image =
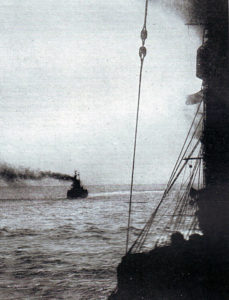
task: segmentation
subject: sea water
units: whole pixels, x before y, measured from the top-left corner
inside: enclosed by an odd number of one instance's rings
[[[125,252],[129,194],[129,186],[89,186],[89,197],[85,199],[71,200],[66,199],[67,186],[61,186],[15,186],[13,187],[1,187],[0,194],[0,299],[4,300],[11,299],[58,299],[93,300],[106,299],[116,285],[116,268]],[[131,242],[135,239],[161,197],[162,189],[150,186],[137,186],[133,194],[131,226]]]

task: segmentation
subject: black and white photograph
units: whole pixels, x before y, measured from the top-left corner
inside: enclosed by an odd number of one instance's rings
[[[228,0],[6,0],[0,0],[0,239],[0,300],[220,300],[229,300],[229,63]]]

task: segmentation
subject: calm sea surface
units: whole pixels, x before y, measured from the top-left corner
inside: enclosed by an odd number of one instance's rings
[[[90,193],[89,198],[82,200],[66,200],[66,186],[51,187],[27,186],[11,188],[2,186],[0,193],[0,299],[6,300],[11,299],[83,299],[92,300],[107,299],[108,294],[116,287],[116,268],[125,252],[125,246],[128,204],[128,188],[124,186],[89,186]],[[131,239],[135,239],[137,234],[144,224],[161,195],[161,191],[139,185],[134,193],[132,232]]]

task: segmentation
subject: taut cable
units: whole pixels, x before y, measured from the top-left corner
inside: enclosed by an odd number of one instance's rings
[[[136,152],[137,138],[138,128],[139,112],[140,106],[141,90],[142,74],[144,59],[146,55],[145,41],[147,38],[147,31],[146,26],[148,7],[148,0],[146,0],[145,7],[145,11],[144,22],[143,27],[141,33],[142,45],[139,49],[140,63],[139,84],[138,91],[137,110],[136,115],[135,132],[134,143],[133,157],[132,164],[131,183],[130,190],[129,207],[128,218],[127,232],[126,243],[126,253],[128,252],[128,248],[130,231],[131,209],[132,211],[132,200],[133,188],[134,176],[135,162]]]

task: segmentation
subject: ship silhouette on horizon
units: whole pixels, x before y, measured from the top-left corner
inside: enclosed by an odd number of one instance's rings
[[[73,177],[72,176],[72,181],[71,190],[70,188],[67,192],[67,199],[85,198],[88,196],[88,190],[84,188],[81,184],[80,177],[80,175],[76,170],[75,173]]]

